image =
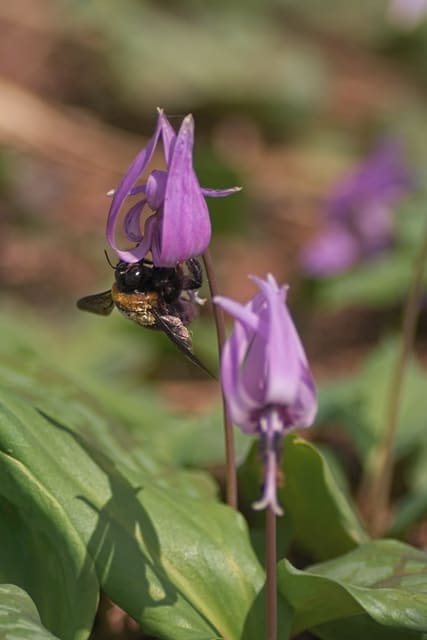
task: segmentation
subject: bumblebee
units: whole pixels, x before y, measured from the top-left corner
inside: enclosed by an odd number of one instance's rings
[[[168,337],[186,356],[210,375],[212,375],[193,353],[192,341],[188,326],[196,314],[197,290],[202,286],[202,269],[198,260],[194,258],[186,261],[186,271],[181,263],[174,268],[156,267],[147,259],[131,264],[121,261],[114,267],[115,279],[111,289],[79,299],[77,305],[79,309],[102,315],[109,315],[115,306],[123,316],[141,326],[150,329],[163,331]]]

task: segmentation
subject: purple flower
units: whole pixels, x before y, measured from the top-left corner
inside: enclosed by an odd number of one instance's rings
[[[213,300],[236,319],[234,330],[224,346],[221,359],[221,382],[232,421],[245,433],[260,435],[265,468],[263,497],[253,506],[258,510],[269,506],[278,514],[282,513],[276,494],[276,471],[280,460],[282,435],[295,426],[307,427],[312,424],[317,410],[316,391],[305,353],[285,302],[287,287],[279,287],[273,276],[269,273],[264,281],[252,275],[252,279],[261,290],[245,306],[224,297],[217,297]]]
[[[333,275],[344,271],[357,263],[374,257],[392,245],[394,240],[392,211],[393,207],[404,194],[415,187],[414,177],[402,161],[400,148],[396,143],[388,142],[380,147],[360,166],[353,171],[338,184],[326,203],[326,222],[324,231],[304,248],[301,257],[301,264],[306,273],[315,277],[323,277]]]
[[[133,161],[114,194],[107,222],[107,240],[120,259],[129,263],[139,262],[151,250],[154,265],[161,267],[173,267],[179,262],[184,262],[203,253],[209,245],[211,234],[210,218],[204,196],[223,197],[239,191],[239,187],[222,190],[202,189],[193,170],[192,155],[194,140],[194,121],[191,113],[185,117],[177,135],[162,110],[159,109],[156,129],[148,143]],[[120,211],[126,199],[142,193],[142,197],[130,207],[124,218],[123,229],[127,238],[137,244],[133,249],[121,250],[116,246],[115,235]],[[152,170],[144,184],[135,187],[151,160],[161,136],[167,170]],[[141,216],[146,206],[154,213],[146,219],[143,232],[141,228]]]
[[[424,17],[427,12],[427,0],[391,0],[388,10],[388,15],[391,22],[405,29],[411,29],[416,27]]]

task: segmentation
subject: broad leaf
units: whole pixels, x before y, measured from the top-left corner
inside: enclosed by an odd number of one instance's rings
[[[278,490],[279,500],[285,509],[285,515],[280,520],[292,534],[286,533],[297,546],[316,559],[326,559],[345,552],[369,539],[351,505],[350,497],[344,493],[323,455],[310,443],[295,435],[290,435],[285,439],[283,447],[283,487]],[[253,502],[259,495],[262,478],[262,468],[257,455],[257,445],[255,445],[240,471],[241,488],[247,502]]]
[[[136,481],[140,470],[148,472],[164,485],[179,488],[188,495],[216,498],[217,488],[211,477],[202,471],[180,470],[173,462],[169,453],[169,446],[164,445],[168,435],[159,432],[157,425],[161,423],[167,425],[171,431],[175,428],[178,434],[194,433],[197,424],[173,416],[153,395],[143,390],[136,396],[105,384],[91,384],[97,392],[97,398],[84,391],[72,378],[53,366],[42,356],[28,347],[26,342],[12,339],[1,343],[0,384],[30,401],[33,406],[50,418],[79,433],[97,448],[115,459],[121,466],[122,473]],[[116,423],[120,418],[120,428]]]
[[[297,436],[289,436],[285,441],[283,462],[284,488],[279,491],[279,496],[290,519],[296,541],[307,552],[317,559],[326,559],[345,552],[368,540],[368,536],[352,506],[350,496],[344,493],[322,454],[312,444]]]
[[[308,628],[318,630],[320,636],[331,640],[354,639],[365,636],[371,640],[390,638],[394,640],[421,639],[427,631],[427,554],[401,543],[389,539],[367,543],[347,554],[325,563],[313,566],[304,571],[297,570],[287,561],[280,561],[278,580],[280,592],[294,609],[293,629],[295,633]],[[366,635],[356,636],[363,631]]]
[[[180,416],[168,408],[161,396],[147,385],[138,385],[137,390],[122,382],[123,374],[117,374],[110,383],[95,371],[85,370],[80,358],[71,366],[68,361],[75,348],[62,349],[60,362],[54,362],[42,353],[45,342],[42,331],[34,331],[33,341],[40,347],[35,350],[30,341],[31,335],[17,320],[13,322],[2,317],[0,321],[0,332],[4,338],[0,343],[0,384],[24,397],[51,418],[59,421],[75,431],[122,465],[123,472],[135,475],[141,469],[155,476],[167,486],[180,487],[191,496],[206,496],[216,499],[217,488],[211,477],[202,471],[187,468],[223,463],[224,457],[224,442],[221,410],[219,406],[195,417]],[[236,451],[241,454],[247,450],[248,439],[236,431]],[[97,354],[97,337],[91,334],[86,349],[86,357],[91,348]]]
[[[243,519],[227,507],[208,501],[188,498],[178,491],[161,487],[147,474],[140,474],[138,483],[132,484],[105,455],[86,444],[84,440],[60,423],[47,418],[9,393],[0,392],[0,446],[3,472],[0,482],[6,498],[19,509],[30,511],[34,525],[45,531],[52,529],[52,535],[66,535],[87,548],[105,592],[143,625],[145,631],[166,640],[212,640],[217,638],[240,639],[245,628],[245,640],[258,639],[263,633],[259,617],[250,614],[263,586],[264,576],[251,548]]]
[[[7,584],[2,584],[0,587],[0,637],[4,640],[58,640],[57,636],[52,635],[41,623],[37,609],[29,596],[21,589],[15,585]]]

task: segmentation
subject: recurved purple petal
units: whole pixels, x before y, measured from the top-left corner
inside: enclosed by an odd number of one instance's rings
[[[192,116],[188,115],[184,120],[175,141],[173,152],[168,168],[168,176],[161,223],[159,253],[156,257],[155,262],[156,266],[172,267],[178,262],[183,262],[193,257],[201,255],[209,245],[211,230],[210,220],[208,210],[192,166],[192,152],[194,140],[194,122]]]
[[[158,210],[162,204],[164,199],[168,175],[167,171],[153,170],[147,179],[146,190],[146,197],[148,206],[154,211]]]
[[[141,229],[140,220],[141,214],[146,203],[145,199],[135,204],[127,213],[124,219],[124,229],[125,233],[129,240],[137,243],[141,241],[143,237]]]
[[[261,321],[259,315],[258,315],[252,311],[249,305],[243,305],[231,299],[221,296],[215,296],[213,300],[215,304],[219,305],[222,309],[253,331],[258,331]]]
[[[160,135],[160,120],[158,119],[156,130],[146,146],[136,157],[128,169],[118,187],[114,193],[107,221],[107,238],[109,243],[113,249],[121,259],[126,260],[122,255],[126,255],[130,257],[130,262],[138,261],[132,257],[135,253],[126,251],[121,251],[116,244],[115,233],[119,215],[122,205],[151,160]]]
[[[151,249],[158,224],[157,216],[154,214],[147,218],[144,227],[144,234],[139,244],[131,250],[121,250],[115,249],[116,254],[118,255],[119,259],[131,264],[139,261],[144,258]]]
[[[237,425],[246,433],[256,434],[257,430],[257,424],[252,421],[250,413],[252,408],[256,408],[256,404],[246,393],[241,380],[241,368],[250,342],[247,334],[244,328],[240,323],[236,323],[235,329],[225,344],[221,356],[221,382],[224,392],[232,421]]]

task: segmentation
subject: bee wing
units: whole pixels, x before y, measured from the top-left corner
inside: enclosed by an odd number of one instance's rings
[[[77,301],[77,307],[82,310],[94,313],[100,315],[108,315],[112,312],[114,305],[111,293],[111,289],[103,292],[83,297]]]
[[[152,314],[155,316],[157,324],[157,328],[163,331],[178,348],[183,353],[195,364],[200,368],[208,375],[215,380],[215,377],[195,355],[192,350],[192,343],[190,334],[187,328],[177,316],[167,315],[161,315],[155,310],[151,310]]]

